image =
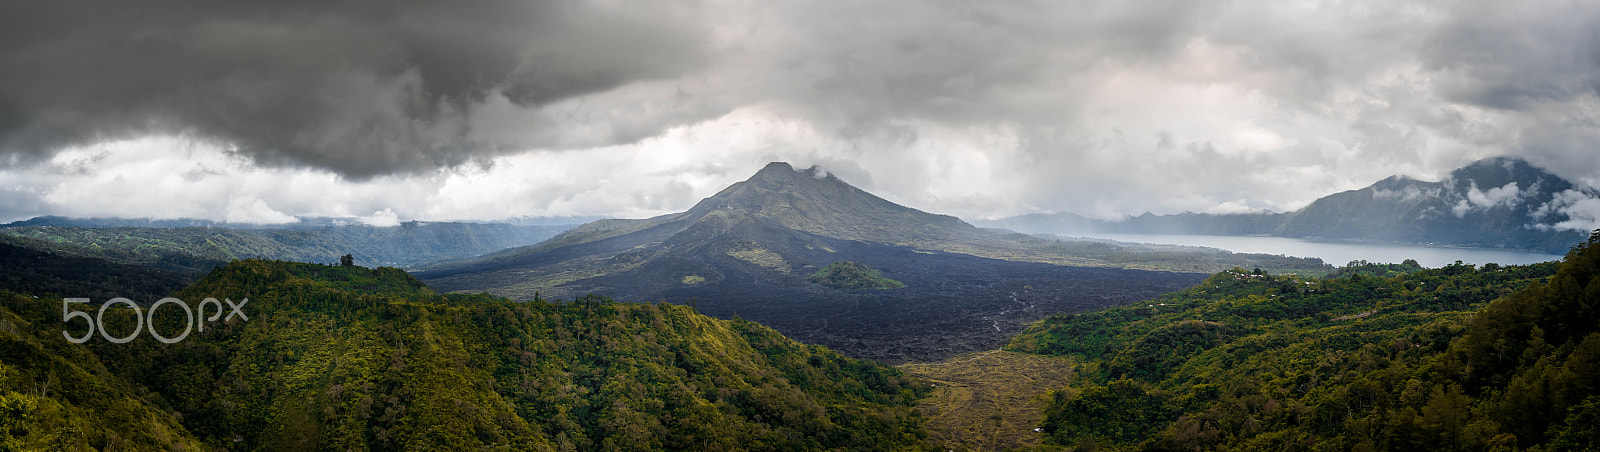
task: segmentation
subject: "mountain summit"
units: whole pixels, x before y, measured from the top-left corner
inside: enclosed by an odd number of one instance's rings
[[[741,241],[763,242],[778,248],[835,249],[822,241],[835,240],[905,246],[927,251],[950,251],[977,255],[996,254],[1006,246],[996,235],[968,224],[955,217],[927,213],[891,202],[856,188],[818,167],[798,171],[786,162],[771,162],[747,180],[733,184],[685,211],[641,220],[621,219],[600,220],[574,228],[538,245],[506,250],[451,269],[431,272],[429,277],[440,278],[457,274],[513,266],[542,265],[559,256],[600,254],[626,251],[643,252],[644,248],[663,245],[648,252],[655,257],[701,250],[712,242]],[[440,281],[444,287],[454,287],[450,281]],[[545,294],[568,292],[541,290]],[[515,298],[520,294],[505,293]]]
[[[888,243],[906,243],[918,236],[945,234],[972,234],[977,229],[951,216],[931,214],[896,204],[861,190],[814,166],[805,170],[797,170],[784,162],[772,162],[747,180],[732,185],[713,196],[705,199],[684,214],[690,218],[701,218],[720,212],[751,216],[799,231],[841,239]]]
[[[620,269],[635,275],[626,285],[635,286],[643,279],[637,270],[672,263],[679,268],[656,275],[671,280],[691,276],[720,280],[721,270],[691,268],[725,261],[729,257],[761,268],[748,270],[788,275],[830,263],[832,255],[859,242],[924,250],[961,252],[1002,247],[996,235],[965,223],[952,216],[932,214],[902,206],[856,188],[816,166],[801,171],[784,162],[772,162],[746,180],[733,184],[683,212],[639,220],[600,220],[572,229],[538,245],[504,251],[453,269],[426,273],[443,288],[480,287],[477,281],[458,286],[456,274],[494,272],[512,268],[545,267],[561,262],[560,268],[579,267],[590,269],[578,274],[563,272],[556,280],[528,279],[529,272],[518,270],[518,288],[536,288],[540,294],[566,295],[581,292],[561,289],[578,276],[614,275]],[[627,261],[626,268],[597,269],[582,260],[604,256],[608,265]],[[502,290],[509,297],[531,296],[535,290]]]

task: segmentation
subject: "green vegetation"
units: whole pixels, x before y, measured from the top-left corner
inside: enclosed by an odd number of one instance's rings
[[[1413,259],[1407,259],[1398,264],[1371,263],[1364,260],[1355,260],[1327,275],[1331,278],[1347,277],[1358,274],[1369,277],[1383,277],[1388,278],[1421,271],[1426,269]],[[1499,265],[1490,263],[1485,268],[1489,271],[1495,271],[1499,269]],[[1457,265],[1462,264],[1458,260]]]
[[[1039,445],[1040,435],[1032,431],[1042,420],[1046,398],[1039,396],[1048,390],[1066,385],[1072,376],[1071,362],[1064,358],[995,350],[960,355],[942,362],[906,364],[899,366],[905,372],[936,385],[932,394],[919,402],[919,408],[928,419],[931,436],[946,450],[1011,450]]]
[[[898,281],[884,277],[877,271],[862,264],[850,261],[835,261],[807,278],[807,282],[841,290],[867,290],[872,289],[883,290],[905,288],[904,284]]]
[[[0,425],[25,445],[37,444],[68,421],[122,433],[138,449],[162,449],[187,440],[195,448],[259,448],[272,450],[500,448],[535,450],[691,449],[696,450],[886,450],[921,447],[927,437],[913,405],[931,389],[890,367],[848,358],[821,347],[797,343],[753,322],[716,320],[671,304],[623,304],[592,296],[565,303],[543,301],[520,303],[485,295],[438,295],[401,270],[246,260],[220,268],[175,295],[182,300],[249,298],[246,320],[215,321],[178,344],[162,344],[144,335],[122,345],[96,339],[77,347],[62,340],[61,301],[12,295],[4,299],[2,331],[0,409],[28,413],[19,426]],[[185,319],[181,310],[162,310],[154,322],[161,332],[182,331]],[[88,368],[104,389],[66,383],[74,367]],[[108,309],[105,322],[122,330],[133,321],[131,308]],[[40,397],[16,398],[45,381],[63,381]],[[73,410],[57,416],[56,398]],[[95,404],[122,406],[118,412]]]
[[[1600,279],[1600,238],[1570,251],[1565,262],[1523,266],[1457,265],[1418,271],[1413,265],[1383,266],[1359,262],[1338,272],[1341,278],[1313,279],[1241,270],[1219,273],[1199,286],[1139,305],[1084,314],[1054,316],[1031,327],[1008,343],[1007,350],[1069,357],[1078,363],[1078,380],[1052,394],[1041,425],[1052,443],[1079,449],[1200,450],[1235,449],[1385,450],[1406,449],[1461,450],[1592,450],[1598,446],[1594,419],[1600,415]]]
[[[686,285],[692,285],[704,283],[706,281],[704,277],[699,275],[689,275],[682,278],[682,283]]]
[[[0,290],[0,450],[79,450],[84,448],[130,450],[205,450],[210,449],[181,425],[179,417],[158,407],[156,403],[141,395],[143,390],[121,378],[85,346],[67,342],[60,334],[60,298],[36,299],[31,296]],[[11,309],[27,305],[25,312],[53,304],[55,317],[34,315],[25,317]]]
[[[147,267],[114,263],[101,259],[85,257],[68,257],[13,244],[29,245],[24,241],[0,237],[0,289],[48,297],[85,297],[102,300],[118,297],[125,297],[139,301],[150,302],[166,296],[198,278],[196,274],[165,271]]]
[[[772,269],[784,274],[788,274],[790,269],[788,264],[781,255],[763,248],[753,241],[745,241],[739,243],[734,249],[730,249],[726,254],[737,259],[759,266]]]

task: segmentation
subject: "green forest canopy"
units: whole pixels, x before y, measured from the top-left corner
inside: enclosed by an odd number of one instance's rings
[[[1600,238],[1600,233],[1570,252],[1564,262],[1514,266],[1456,264],[1437,269],[1395,273],[1393,266],[1353,269],[1336,278],[1306,279],[1239,270],[1217,274],[1199,286],[1136,306],[1048,318],[1012,339],[1007,350],[1073,357],[1080,362],[1080,380],[1052,394],[1042,427],[1054,444],[1090,449],[1213,450],[1222,448],[1348,450],[1483,450],[1487,449],[1590,450],[1600,446],[1596,421],[1600,415]]]
[[[175,295],[182,300],[249,296],[250,320],[215,324],[177,344],[162,344],[144,335],[125,345],[96,340],[80,346],[62,341],[61,302],[8,292],[0,301],[0,409],[23,413],[0,426],[6,444],[34,447],[81,436],[85,447],[236,448],[235,442],[265,449],[414,449],[508,447],[521,450],[710,449],[808,450],[850,448],[879,450],[919,446],[926,435],[912,405],[928,388],[888,366],[845,357],[824,348],[796,343],[763,326],[748,321],[711,319],[681,305],[621,304],[594,295],[569,302],[516,303],[487,295],[438,295],[401,270],[246,260],[219,269]],[[162,331],[182,331],[183,312],[172,308],[156,316]],[[107,311],[106,324],[132,325],[131,309],[115,308]],[[41,382],[56,382],[41,392]]]

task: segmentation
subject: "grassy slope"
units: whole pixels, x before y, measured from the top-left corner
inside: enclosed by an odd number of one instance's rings
[[[995,350],[961,355],[942,362],[907,364],[898,366],[907,373],[938,385],[931,395],[920,402],[918,407],[928,419],[932,438],[943,448],[953,450],[999,451],[1038,446],[1044,436],[1032,430],[1043,420],[1043,409],[1047,400],[1041,396],[1048,390],[1067,385],[1072,375],[1071,362],[1064,358]]]

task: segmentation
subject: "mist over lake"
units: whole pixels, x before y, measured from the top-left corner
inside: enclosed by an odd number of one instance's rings
[[[1076,237],[1127,242],[1209,247],[1240,253],[1256,253],[1319,258],[1330,265],[1341,266],[1356,259],[1376,263],[1398,263],[1408,259],[1414,259],[1425,267],[1435,268],[1451,264],[1458,260],[1470,264],[1482,265],[1488,263],[1515,265],[1543,262],[1562,259],[1560,255],[1512,250],[1373,243],[1302,239],[1277,237],[1195,235],[1089,233],[1072,235]]]

